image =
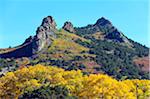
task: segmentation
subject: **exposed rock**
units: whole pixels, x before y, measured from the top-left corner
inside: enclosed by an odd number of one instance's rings
[[[43,19],[41,26],[45,27],[45,28],[49,29],[49,27],[51,27],[55,29],[56,29],[56,23],[52,16],[47,16],[47,17]]]
[[[32,42],[33,38],[32,36],[29,36],[22,45]]]
[[[76,33],[79,33],[87,36],[87,34],[90,35],[88,34],[93,34],[97,32],[99,32],[107,34],[109,30],[110,31],[113,31],[114,29],[114,27],[109,20],[108,20],[103,17],[102,17],[98,19],[95,24],[91,24],[84,27],[79,27],[75,28]]]
[[[44,47],[49,46],[50,46],[50,45],[52,42],[51,37],[56,38],[56,36],[54,32],[56,29],[56,24],[54,20],[51,16],[47,16],[49,17],[44,18],[41,25],[37,28],[36,33],[36,35],[32,37],[33,36],[31,36],[25,40],[25,42],[21,45],[17,47],[14,51],[11,51],[7,53],[1,54],[0,57],[6,58],[13,57],[17,58],[22,57],[29,57],[38,52],[42,50]]]
[[[45,18],[44,18],[42,22],[41,26],[38,27],[36,33],[36,35],[34,36],[32,44],[33,44],[33,53],[34,53],[41,50],[43,48],[45,47],[43,46],[49,46],[51,43],[50,35],[52,37],[56,37],[56,36],[53,30],[57,29],[56,28],[56,24],[53,18],[51,17],[53,16],[49,16]]]
[[[130,46],[129,42],[130,43],[128,39],[126,39],[128,38],[124,36],[123,33],[122,33],[115,28],[111,23],[111,22],[103,17],[99,19],[98,19],[96,23],[95,24],[95,25],[104,29],[105,34],[105,38],[116,42],[124,43],[128,43]]]
[[[115,42],[124,43],[122,44],[126,45],[130,47],[133,46],[126,36],[122,33],[123,32],[118,31],[115,27],[114,30],[112,30],[107,33],[106,34],[104,38],[107,40],[110,40]]]
[[[27,38],[23,44],[25,44],[29,42],[33,43],[31,45],[33,54],[37,52],[43,50],[41,49],[45,47],[43,46],[49,46],[51,44],[51,40],[50,37],[56,37],[55,33],[52,31],[56,29],[56,24],[52,16],[47,16],[47,17],[43,19],[41,26],[38,27],[36,31],[36,35],[33,37],[29,36],[31,37]]]
[[[105,38],[116,41],[117,42],[124,42],[125,38],[124,38],[122,33],[120,33],[117,29],[112,32],[108,33],[105,37]]]
[[[129,45],[132,46],[132,45],[129,41],[127,37],[123,35],[123,33],[117,30],[110,21],[103,17],[102,17],[98,19],[95,24],[91,25],[88,25],[84,27],[79,28],[75,28],[77,34],[78,33],[83,35],[87,38],[92,38],[95,33],[96,33],[96,39],[95,36],[94,37],[96,40],[98,36],[100,38],[98,39],[105,40],[103,39],[115,42],[124,43],[125,45]],[[99,34],[99,35],[97,34],[98,32]]]
[[[107,24],[111,24],[111,22],[103,17],[100,18],[100,20],[99,18],[95,24],[96,25],[98,25],[103,26]]]
[[[67,21],[68,22],[65,22],[63,27],[62,28],[67,31],[73,33],[75,32],[74,28],[72,23]]]
[[[103,17],[101,17],[101,18],[97,20],[97,21],[94,25],[94,26],[98,26],[100,29],[100,31],[102,27],[104,29],[103,32],[105,32],[105,38],[111,40],[112,40],[116,42],[125,43],[129,43],[128,39],[122,34],[124,33],[122,33],[115,28],[111,23],[111,22]]]

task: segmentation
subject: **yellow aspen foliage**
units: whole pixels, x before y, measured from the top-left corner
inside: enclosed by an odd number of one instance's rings
[[[126,80],[122,82],[128,85],[130,90],[134,95],[137,99],[149,99],[150,97],[150,80],[141,80],[136,79],[132,80]]]
[[[79,92],[79,90],[84,86],[82,85],[83,79],[82,81],[83,76],[80,70],[77,71],[73,70],[71,71],[65,71],[63,74],[63,76],[66,81],[66,82],[65,86],[70,90],[71,90],[72,93],[75,93],[76,96],[77,92]]]
[[[70,71],[66,71],[63,69],[55,67],[50,66],[34,65],[36,66],[31,66],[23,68],[13,72],[9,72],[2,77],[0,79],[0,99],[12,99],[16,98],[16,99],[22,94],[29,91],[32,91],[41,87],[42,86],[49,86],[47,85],[54,86],[63,86],[67,88],[70,92],[73,95],[80,99],[148,99],[150,96],[150,81],[148,80],[140,80],[136,79],[134,80],[130,80],[118,81],[111,77],[107,75],[101,74],[97,74],[83,75],[81,71],[79,70],[75,71],[75,70]]]
[[[112,77],[108,77],[110,76],[100,74],[96,75],[90,74],[92,75],[84,77],[84,79],[83,86],[84,86],[81,90],[80,94],[78,96],[81,98],[93,99],[97,98],[104,99],[134,99],[132,93],[130,93],[127,86],[122,84],[116,80],[111,78]]]

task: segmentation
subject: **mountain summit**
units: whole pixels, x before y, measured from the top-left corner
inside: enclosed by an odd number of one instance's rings
[[[132,46],[132,45],[126,36],[124,36],[124,34],[122,32],[118,31],[118,29],[114,27],[110,21],[103,17],[102,17],[98,19],[95,24],[89,25],[88,25],[84,27],[75,28],[75,29],[77,33],[78,34],[80,35],[81,34],[85,36],[87,38],[94,38],[95,35],[97,39],[98,35],[99,37],[99,39],[107,40],[115,42],[123,43],[125,45]]]
[[[32,44],[33,50],[32,48],[33,52],[34,53],[42,50],[42,48],[46,47],[44,46],[48,46],[51,44],[51,40],[50,37],[55,37],[55,33],[54,32],[56,29],[56,24],[52,16],[47,16],[49,17],[44,18],[42,22],[41,26],[38,27],[36,31],[36,34],[33,39]]]
[[[103,26],[107,24],[111,24],[111,22],[105,18],[104,17],[100,17],[102,18],[99,18],[95,24],[96,25],[98,25]]]

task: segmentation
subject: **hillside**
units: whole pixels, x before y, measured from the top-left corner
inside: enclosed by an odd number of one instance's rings
[[[26,67],[32,65],[40,64],[47,65],[56,66],[62,68],[66,70],[76,70],[80,69],[85,75],[94,74],[107,74],[117,79],[134,79],[132,78],[141,79],[149,79],[148,75],[149,71],[145,71],[142,67],[136,65],[135,59],[146,57],[148,57],[149,49],[146,47],[128,38],[114,26],[110,21],[103,17],[97,20],[95,24],[91,24],[84,27],[73,27],[72,23],[67,21],[61,29],[56,29],[56,23],[52,16],[48,16],[42,20],[41,24],[36,31],[36,35],[30,37],[26,39],[24,43],[14,48],[0,49],[0,55],[1,59],[0,60],[1,74],[5,74],[8,71],[12,71]],[[148,63],[145,64],[148,65]]]

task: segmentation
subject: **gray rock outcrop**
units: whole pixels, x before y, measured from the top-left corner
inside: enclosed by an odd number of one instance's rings
[[[48,16],[44,18],[41,25],[38,27],[36,31],[36,35],[32,37],[33,36],[31,36],[25,40],[25,42],[21,45],[16,47],[15,50],[5,53],[1,54],[0,55],[1,58],[8,58],[12,57],[16,58],[25,57],[29,57],[37,53],[43,49],[51,45],[52,41],[51,37],[52,38],[56,38],[56,36],[54,32],[55,30],[56,32],[56,25],[55,21],[52,16]]]
[[[43,19],[41,26],[38,27],[36,33],[36,34],[33,39],[32,45],[33,49],[33,53],[38,52],[36,51],[41,51],[43,47],[44,48],[45,46],[49,46],[50,45],[52,41],[51,41],[50,37],[55,37],[56,36],[53,30],[57,29],[56,28],[56,24],[55,21],[52,16],[47,16],[47,17]]]
[[[71,33],[74,33],[75,31],[72,23],[67,21],[68,22],[65,22],[63,27],[62,28],[67,31]]]
[[[50,37],[52,37],[56,38],[56,36],[54,32],[55,29],[56,31],[56,25],[55,21],[52,16],[48,16],[44,18],[41,25],[37,28],[36,33],[36,35],[32,37],[33,36],[31,36],[25,40],[26,41],[22,44],[32,43],[30,44],[32,48],[32,52],[33,54],[37,52],[42,50],[42,48],[46,47],[44,46],[48,46],[50,45],[52,41],[51,41]]]

